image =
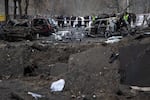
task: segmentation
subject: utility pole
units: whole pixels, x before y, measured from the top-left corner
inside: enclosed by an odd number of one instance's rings
[[[4,0],[5,4],[5,10],[6,22],[9,18],[9,0]]]

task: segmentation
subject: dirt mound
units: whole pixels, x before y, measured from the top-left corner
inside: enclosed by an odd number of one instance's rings
[[[27,92],[32,91],[30,92],[38,93],[45,96],[45,97],[39,100],[61,100],[77,100],[136,100],[149,100],[150,98],[149,93],[141,92],[137,92],[131,91],[128,86],[120,84],[120,78],[121,80],[120,72],[119,68],[121,63],[119,62],[118,55],[120,59],[120,57],[128,55],[130,62],[127,57],[124,65],[127,63],[132,65],[134,57],[133,57],[137,52],[134,52],[132,57],[130,54],[132,49],[135,49],[135,51],[138,51],[138,49],[143,50],[140,45],[139,44],[143,45],[150,42],[148,38],[140,40],[134,40],[134,38],[125,39],[119,43],[113,44],[106,44],[101,45],[100,43],[90,44],[44,44],[37,42],[37,44],[29,45],[17,45],[19,46],[2,45],[0,52],[0,58],[1,56],[0,65],[0,72],[2,76],[0,80],[0,93],[1,91],[0,97],[4,98],[4,100],[12,100],[12,97],[16,99],[16,98],[20,98],[24,100],[31,100],[34,98],[30,95],[27,95]],[[61,92],[57,92],[51,93],[49,88],[51,83],[61,78],[64,79],[66,83],[65,84],[65,89]],[[24,69],[26,66],[26,70],[35,72],[34,75],[28,76],[23,76]],[[143,54],[147,51],[139,53],[136,58],[140,57],[143,58]],[[148,61],[144,60],[137,59],[137,62],[141,62],[146,61],[145,64]],[[128,49],[123,49],[123,54],[119,49],[123,47]],[[139,45],[140,47],[133,47],[133,43],[135,45]],[[15,77],[10,77],[10,75],[17,76]],[[145,49],[148,51],[149,55],[149,49]],[[2,78],[5,76],[5,79]]]
[[[130,46],[133,48],[125,53],[123,53],[123,55],[130,54],[130,51],[134,48],[137,52],[136,48],[133,47],[132,46],[134,44],[144,44],[148,42],[147,39],[141,41],[135,41],[132,37],[132,40],[128,39],[126,39],[122,42],[111,45],[108,45],[104,46],[100,45],[95,48],[90,49],[81,53],[80,53],[70,56],[69,63],[69,72],[62,77],[66,80],[65,91],[69,91],[71,95],[75,98],[79,98],[84,100],[94,100],[92,99],[101,100],[99,99],[108,100],[126,100],[130,98],[131,100],[142,99],[147,100],[149,99],[149,95],[144,93],[134,93],[130,90],[129,86],[124,86],[120,84],[120,78],[121,80],[120,73],[121,75],[120,68],[120,64],[119,59],[117,59],[118,54],[120,55],[119,49],[123,47],[127,47]],[[138,49],[141,49],[140,45],[139,45]],[[131,61],[134,61],[131,57]],[[123,63],[124,66],[127,63]],[[127,58],[125,62],[128,61]],[[112,61],[110,63],[110,60],[114,60]],[[133,54],[136,55],[136,52]],[[136,61],[137,63],[138,65],[138,61]],[[150,55],[145,54],[148,56]],[[146,61],[147,63],[147,60],[143,60]],[[117,55],[117,56],[113,56],[116,55]]]
[[[54,69],[59,69],[56,67],[59,66],[66,66],[64,72],[67,71],[67,63],[70,55],[76,53],[81,52],[91,47],[91,45],[86,46],[86,45],[77,46],[63,45],[50,45],[38,43],[36,43],[32,45],[31,46],[27,44],[19,45],[5,45],[0,48],[0,59],[1,57],[0,64],[0,74],[1,78],[5,78],[5,76],[14,77],[16,77],[24,75],[38,75],[43,73],[48,75],[52,74],[54,75],[60,73],[58,72],[61,72],[56,70],[54,73]],[[63,70],[64,69],[60,70],[63,71]],[[57,64],[58,63],[60,64]]]
[[[72,92],[72,95],[79,96],[85,95],[86,96],[90,96],[88,99],[90,100],[95,97],[92,96],[96,95],[96,97],[100,99],[100,98],[104,97],[104,93],[106,97],[106,93],[107,94],[115,94],[118,90],[119,85],[119,81],[120,77],[118,73],[118,62],[116,61],[112,64],[109,63],[109,58],[111,55],[112,51],[110,48],[102,47],[104,46],[101,46],[94,48],[84,52],[77,54],[71,56],[69,62],[69,72],[70,73],[66,74],[66,78],[67,82],[66,89]],[[108,95],[107,95],[108,98],[110,96]]]
[[[150,67],[149,69],[150,63],[149,61],[150,57],[150,43],[146,43],[148,44],[143,44],[133,45],[121,48],[120,51],[120,65],[122,73],[121,72],[122,79],[122,83],[129,85],[138,86],[150,86],[150,81],[149,77]]]
[[[46,97],[41,99],[44,100],[55,100],[65,100],[70,97],[70,95],[66,96],[64,96],[60,94],[56,96],[57,95],[50,94],[50,92],[49,88],[50,84],[53,80],[51,79],[57,79],[58,76],[68,72],[68,65],[67,63],[70,55],[73,54],[84,51],[89,48],[93,47],[93,45],[83,45],[57,44],[50,45],[48,44],[43,44],[39,43],[31,45],[25,44],[13,45],[13,43],[9,43],[12,45],[1,45],[0,56],[1,57],[0,64],[0,76],[1,74],[0,81],[0,90],[3,94],[0,95],[3,99],[4,100],[11,100],[13,96],[13,98],[23,98],[23,100],[32,100],[32,96],[28,95],[27,94],[28,91],[33,91],[36,93],[38,93],[46,95]],[[25,76],[24,77],[24,72],[26,72]],[[3,88],[4,84],[6,86]]]
[[[0,49],[0,59],[1,57],[0,64],[0,75],[5,77],[6,76],[18,76],[23,74],[23,71],[24,67],[28,65],[29,63],[29,59],[28,59],[30,55],[30,49],[29,51],[28,47],[22,46],[18,48],[19,47],[11,46],[8,45],[6,46],[5,47]]]

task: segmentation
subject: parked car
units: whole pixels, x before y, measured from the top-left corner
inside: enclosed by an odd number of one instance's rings
[[[31,27],[32,33],[37,34],[44,36],[47,36],[52,35],[50,34],[56,31],[56,29],[55,25],[51,23],[50,19],[46,18],[36,18],[32,20],[31,23]]]

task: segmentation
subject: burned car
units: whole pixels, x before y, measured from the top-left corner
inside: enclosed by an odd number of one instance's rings
[[[105,18],[107,19],[97,19],[90,25],[92,26],[85,29],[87,36],[94,37],[107,37],[105,38],[112,36],[116,30],[116,27],[115,20],[110,18]]]
[[[8,20],[6,24],[2,27],[2,32],[4,36],[4,39],[8,40],[12,41],[10,40],[25,39],[32,40],[34,35],[34,34],[31,33],[31,30],[30,25],[28,20],[24,20],[20,19],[18,20],[14,19],[16,20]]]
[[[56,26],[50,22],[50,19],[46,18],[34,18],[31,22],[31,27],[32,33],[41,35],[42,36],[48,36],[55,32],[57,28],[58,27],[54,27]]]
[[[58,31],[58,26],[56,20],[55,20],[52,18],[48,18],[48,20],[51,26],[54,30],[55,32]]]

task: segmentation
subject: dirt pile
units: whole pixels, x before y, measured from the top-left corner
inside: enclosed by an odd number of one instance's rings
[[[96,98],[93,96],[96,96],[97,100],[103,99],[104,100],[108,100],[109,97],[113,97],[116,98],[115,96],[119,88],[119,81],[120,77],[118,73],[118,61],[116,61],[112,64],[109,63],[109,58],[111,55],[113,51],[109,48],[101,46],[94,48],[84,52],[77,54],[71,56],[69,62],[69,72],[70,73],[66,74],[66,79],[68,82],[67,86],[66,84],[66,89],[70,90],[72,93],[72,95],[79,96],[83,97],[81,96],[85,95],[85,97],[87,100],[91,100]],[[105,97],[107,98],[104,99],[104,96]],[[86,96],[90,96],[88,97],[86,97]],[[111,99],[114,100],[116,99]]]
[[[28,91],[34,91],[35,93],[39,93],[47,96],[43,99],[42,97],[42,100],[49,100],[49,98],[52,100],[57,100],[57,98],[51,94],[49,88],[50,84],[53,80],[51,79],[57,79],[54,77],[56,77],[62,74],[67,73],[68,69],[68,60],[70,55],[84,51],[94,46],[95,45],[84,45],[56,44],[43,44],[39,42],[38,42],[34,44],[23,43],[17,44],[12,43],[8,44],[2,43],[0,46],[0,58],[1,56],[0,65],[0,91],[1,95],[0,96],[2,100],[10,100],[14,99],[15,100],[18,98],[24,98],[18,100],[32,100],[32,96],[28,95],[27,94]],[[66,96],[57,95],[57,97],[61,98],[66,98],[64,100],[67,100]],[[26,72],[28,74],[23,74]]]
[[[149,93],[132,91],[128,86],[120,84],[120,80],[122,76],[120,76],[121,72],[120,67],[120,57],[122,57],[122,52],[119,52],[120,48],[130,48],[133,49],[132,45],[139,45],[141,47],[139,44],[146,44],[150,42],[148,37],[140,40],[135,40],[133,36],[132,38],[127,37],[118,43],[106,45],[98,43],[90,44],[75,44],[60,44],[55,43],[53,44],[46,44],[39,42],[33,43],[32,45],[26,44],[14,46],[10,45],[5,45],[1,46],[0,54],[1,58],[0,63],[0,70],[2,78],[0,80],[0,97],[4,100],[19,100],[15,98],[20,98],[24,100],[31,100],[34,98],[26,93],[30,92],[28,91],[44,95],[44,97],[38,100],[61,100],[78,100],[136,100],[149,100],[150,98]],[[50,92],[50,84],[56,80],[60,79],[60,78],[64,79],[66,83],[65,84],[65,89],[61,92]],[[24,69],[28,67],[32,74],[32,70],[35,73],[30,75],[25,76],[23,75]],[[127,49],[130,51],[123,53],[123,55],[127,54],[129,58],[131,49]],[[128,62],[127,57],[126,59],[127,64],[132,64],[132,59]],[[137,58],[143,56],[143,52],[141,52]],[[146,47],[148,52],[149,54],[149,49]],[[140,50],[146,50],[141,48]],[[117,57],[119,53],[119,58]]]
[[[148,39],[150,38],[148,38],[140,40],[134,40],[134,38],[129,38],[128,36],[128,39],[124,39],[122,42],[110,45],[108,45],[104,46],[100,45],[95,48],[90,49],[81,53],[76,54],[71,56],[69,60],[69,69],[67,74],[63,77],[66,81],[65,91],[69,91],[73,97],[73,98],[77,99],[79,98],[82,100],[95,100],[93,99],[100,100],[100,99],[107,100],[128,100],[126,99],[135,100],[140,99],[148,100],[150,95],[146,93],[137,93],[132,91],[129,87],[131,84],[129,86],[121,85],[120,82],[122,78],[121,78],[120,74],[122,74],[120,67],[120,59],[117,59],[117,56],[110,64],[111,57],[113,57],[112,55],[116,54],[120,56],[121,59],[126,58],[126,59],[123,64],[124,65],[130,64],[130,61],[133,62],[135,59],[136,68],[137,69],[146,65],[148,67],[149,65],[147,59],[149,56],[148,50],[149,44],[146,44],[150,42]],[[128,74],[127,77],[130,78],[136,83],[137,82],[133,80],[137,79],[141,79],[140,78],[135,76],[129,76],[130,72],[132,73],[133,69],[128,67],[129,68],[123,67],[127,70],[127,69],[130,69],[131,69],[129,72],[125,72]],[[124,51],[125,50],[129,47],[129,51],[123,52],[119,51],[121,47]],[[148,53],[144,55],[142,55],[144,53],[137,50],[143,50]],[[132,54],[137,56],[132,57],[130,54],[133,52],[135,52]],[[143,61],[145,65],[138,64]],[[145,44],[148,46],[142,46],[139,44]],[[146,71],[142,70],[141,70],[143,74]],[[136,47],[132,46],[134,45],[139,45]],[[138,86],[140,86],[137,84],[133,84]],[[130,56],[125,56],[129,54]],[[139,58],[140,54],[142,56]],[[141,58],[143,58],[145,59],[141,60]],[[143,80],[145,78],[143,77],[142,77]],[[136,61],[135,58],[134,57],[136,57]],[[130,51],[133,50],[132,52]],[[121,55],[123,54],[124,56]],[[127,58],[129,57],[130,59]],[[148,75],[147,78],[148,80]]]
[[[139,44],[133,45],[135,44],[125,47],[121,48],[120,51],[120,65],[121,69],[122,83],[135,86],[145,86],[145,87],[150,85],[149,74],[150,70],[149,66],[150,66],[149,58],[150,60],[150,43],[145,43],[147,44]]]
[[[26,67],[29,63],[29,59],[28,59],[31,53],[29,49],[27,48],[29,47],[20,46],[19,48],[14,46],[6,45],[5,47],[0,49],[0,56],[1,60],[0,61],[0,74],[2,77],[9,76],[14,76],[16,77],[22,74],[24,67]]]

